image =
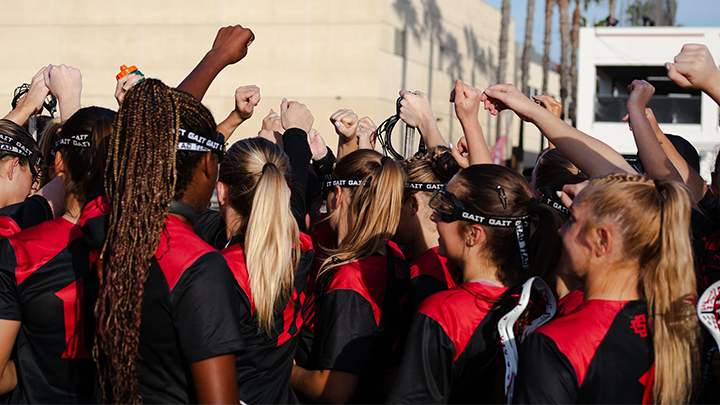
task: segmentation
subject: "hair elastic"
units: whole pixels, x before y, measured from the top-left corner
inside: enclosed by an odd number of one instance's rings
[[[267,162],[263,165],[262,172],[263,173],[265,173],[266,169],[271,166],[275,166],[275,164],[271,162]]]

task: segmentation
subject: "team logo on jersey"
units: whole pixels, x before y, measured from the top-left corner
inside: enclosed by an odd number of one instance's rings
[[[631,327],[634,331],[637,334],[644,338],[648,336],[647,327],[646,314],[642,314],[636,316],[631,322]]]

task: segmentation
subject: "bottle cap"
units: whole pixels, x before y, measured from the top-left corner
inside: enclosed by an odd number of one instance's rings
[[[136,66],[132,66],[128,67],[126,65],[122,65],[120,68],[120,73],[116,76],[116,80],[118,80],[123,77],[138,70]]]

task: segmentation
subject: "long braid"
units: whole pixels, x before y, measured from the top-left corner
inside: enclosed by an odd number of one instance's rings
[[[142,403],[138,386],[138,359],[141,307],[144,294],[143,284],[148,276],[151,259],[157,248],[161,231],[175,192],[177,176],[175,163],[180,121],[179,100],[183,95],[169,88],[157,80],[147,79],[127,94],[115,120],[106,170],[105,190],[111,206],[108,234],[101,256],[99,273],[100,289],[95,311],[99,323],[93,353],[97,363],[102,363],[100,375],[104,396],[112,388],[112,401],[116,403]]]

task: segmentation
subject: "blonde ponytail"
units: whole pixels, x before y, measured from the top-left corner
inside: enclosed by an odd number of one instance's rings
[[[700,328],[693,306],[689,305],[696,290],[696,279],[694,271],[689,224],[691,209],[687,191],[680,183],[668,181],[659,181],[658,189],[664,191],[663,211],[659,233],[660,246],[655,266],[647,270],[641,280],[648,303],[648,319],[652,331],[655,357],[655,376],[653,388],[654,403],[662,404],[682,404],[690,402],[699,376],[700,352]]]
[[[674,181],[658,180],[652,181],[642,176],[622,174],[617,174],[594,179],[583,193],[583,203],[588,203],[592,223],[610,217],[622,232],[625,260],[638,260],[641,270],[638,289],[644,294],[648,305],[648,324],[653,340],[655,362],[654,367],[653,402],[659,404],[682,404],[690,402],[699,377],[700,327],[691,301],[697,289],[691,244],[690,223],[691,210],[689,193],[684,186]]]
[[[219,180],[227,185],[230,205],[243,219],[239,233],[245,233],[245,255],[251,293],[260,333],[271,334],[273,330],[274,312],[290,299],[300,251],[299,229],[290,209],[289,170],[288,158],[278,146],[262,138],[251,138],[237,142],[228,151],[221,165]]]
[[[348,202],[348,235],[336,249],[327,249],[329,256],[324,261],[318,273],[318,279],[330,270],[353,261],[366,259],[388,242],[396,232],[399,222],[404,188],[405,176],[399,164],[392,159],[381,155],[377,152],[363,149],[354,152],[344,157],[336,166],[333,176],[339,178],[350,180],[362,180],[363,186],[347,188],[350,198]],[[338,215],[338,210],[331,215]]]

